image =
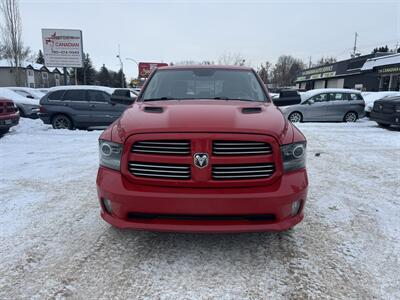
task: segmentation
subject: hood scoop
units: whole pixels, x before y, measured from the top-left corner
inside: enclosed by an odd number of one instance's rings
[[[148,106],[144,107],[144,112],[151,113],[163,113],[164,110],[163,107],[151,106]]]
[[[261,107],[246,107],[242,109],[242,113],[245,114],[252,114],[261,113],[262,111]]]

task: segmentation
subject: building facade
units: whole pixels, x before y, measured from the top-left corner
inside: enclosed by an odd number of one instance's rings
[[[400,91],[400,53],[376,58],[368,59],[361,69],[362,71],[367,73],[370,72],[377,74],[379,82],[379,90],[384,91]]]
[[[321,88],[348,88],[366,91],[376,91],[399,90],[398,82],[400,82],[399,73],[400,75],[400,54],[380,53],[375,53],[345,60],[323,66],[303,70],[297,77],[295,82],[298,89],[303,90],[307,90]]]
[[[64,83],[63,78],[63,71],[57,68],[48,68],[43,65],[35,63],[23,62],[19,70],[19,86],[35,88],[48,88],[61,85]],[[8,60],[0,60],[0,87],[18,86],[17,81],[16,70],[11,64]],[[67,73],[67,83],[70,84],[70,77]]]

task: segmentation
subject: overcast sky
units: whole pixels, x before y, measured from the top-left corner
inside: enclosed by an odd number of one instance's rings
[[[202,61],[207,60],[217,61],[222,54],[240,52],[251,66],[256,68],[266,60],[273,62],[282,54],[289,54],[307,61],[310,55],[314,61],[323,56],[334,56],[340,59],[349,57],[354,41],[354,31],[359,33],[358,43],[359,51],[365,55],[378,45],[387,45],[393,49],[398,41],[400,46],[400,1],[243,1],[98,1],[20,0],[24,42],[35,52],[42,48],[41,28],[56,28],[79,29],[83,31],[84,51],[89,53],[96,68],[104,64],[111,69],[118,70],[119,62],[116,56],[120,43],[122,57],[129,57],[139,61],[153,61],[174,62],[186,60]],[[132,62],[124,60],[124,70],[128,77],[137,76],[137,66]]]

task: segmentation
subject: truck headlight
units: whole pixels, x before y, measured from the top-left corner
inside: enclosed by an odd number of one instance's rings
[[[99,140],[99,149],[100,165],[109,168],[119,171],[123,145],[121,144],[116,143],[103,140]]]
[[[300,143],[296,143],[284,145],[281,146],[281,151],[284,171],[291,171],[306,167],[305,166],[306,160],[306,143],[304,142],[298,142]]]

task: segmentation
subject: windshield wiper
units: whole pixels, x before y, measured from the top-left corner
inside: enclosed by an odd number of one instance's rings
[[[171,100],[178,100],[178,99],[171,97],[160,97],[158,98],[151,98],[142,100],[145,102],[150,101],[156,101]]]
[[[231,100],[240,101],[255,102],[260,102],[255,100],[249,99],[244,99],[232,98],[221,96],[223,97],[215,97],[212,99],[221,100]]]

